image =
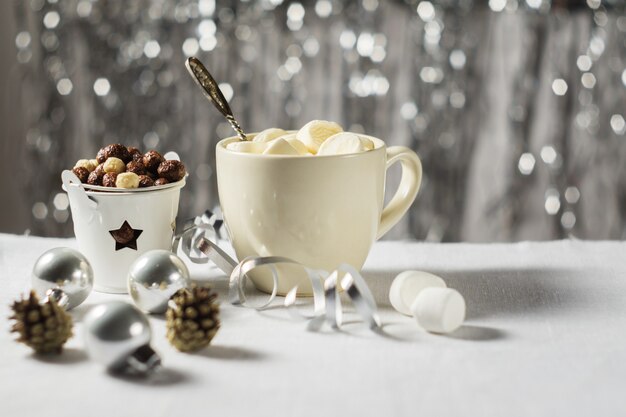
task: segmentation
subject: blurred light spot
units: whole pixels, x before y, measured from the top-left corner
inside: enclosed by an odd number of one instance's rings
[[[545,146],[541,148],[540,155],[543,162],[547,164],[551,164],[555,162],[557,158],[557,153],[553,146]]]
[[[69,212],[66,210],[54,210],[53,215],[54,219],[59,223],[64,223],[68,220],[69,216]]]
[[[426,83],[440,83],[443,79],[443,72],[440,68],[430,67],[423,67],[420,72],[420,78]]]
[[[277,74],[278,78],[282,81],[288,81],[292,78],[293,74],[287,70],[284,66],[280,66],[277,70]]]
[[[362,0],[362,5],[365,10],[369,12],[371,12],[375,11],[378,7],[378,4],[379,6],[378,0]]]
[[[535,165],[535,160],[534,156],[530,153],[523,153],[520,157],[518,163],[518,168],[520,172],[524,175],[529,175],[533,172]]]
[[[198,5],[198,9],[199,11],[202,16],[211,16],[214,14],[215,10],[215,0],[199,0]]]
[[[374,39],[371,33],[364,32],[359,35],[357,43],[357,52],[362,56],[371,56],[374,48]]]
[[[383,46],[375,46],[370,57],[371,60],[376,63],[381,62],[385,59],[386,55],[386,52]]]
[[[32,213],[35,218],[39,220],[42,220],[46,218],[48,213],[48,210],[46,206],[43,202],[37,202],[33,205],[32,209]]]
[[[558,190],[551,188],[546,191],[545,198],[545,202],[544,207],[546,212],[550,215],[556,215],[560,208],[560,200]]]
[[[540,8],[542,4],[542,0],[526,0],[526,4],[531,8],[535,9],[539,9]]]
[[[302,68],[302,64],[299,58],[295,57],[289,57],[286,61],[284,65],[287,70],[291,73],[294,74],[298,73],[301,69]]]
[[[624,69],[622,73],[621,78],[623,84],[626,88],[626,69]]]
[[[288,116],[293,118],[298,116],[299,115],[301,111],[301,107],[300,103],[296,100],[295,99],[291,99],[286,102],[285,107],[285,111]]]
[[[425,22],[432,20],[435,16],[435,10],[433,4],[429,1],[422,1],[418,4],[417,8],[417,12],[420,18]]]
[[[196,171],[196,175],[199,180],[206,181],[210,179],[212,172],[210,165],[202,163],[197,166]]]
[[[415,103],[413,102],[405,102],[401,107],[400,112],[401,115],[405,120],[409,120],[415,118],[415,117],[418,113],[418,109]]]
[[[143,143],[145,147],[149,149],[153,149],[157,147],[159,143],[160,139],[158,134],[154,131],[150,131],[143,135]]]
[[[589,51],[592,52],[595,57],[599,57],[604,52],[605,46],[604,40],[599,37],[595,36],[591,39],[589,47]]]
[[[586,55],[582,55],[577,58],[577,66],[579,70],[585,72],[590,70],[592,66],[592,61],[590,57]]]
[[[567,92],[568,88],[567,84],[564,79],[555,79],[552,84],[552,89],[554,93],[558,96],[564,96]]]
[[[439,136],[438,141],[439,145],[443,148],[445,149],[449,149],[453,147],[456,142],[455,138],[452,134],[448,132],[444,132]]]
[[[210,51],[214,49],[217,45],[217,38],[214,36],[205,36],[207,37],[202,37],[199,42],[199,47],[204,51]]]
[[[25,31],[21,31],[23,32],[18,33],[15,39],[15,43],[17,47],[17,48],[22,49],[28,47],[31,41],[31,37],[29,32]]]
[[[232,86],[228,83],[221,83],[218,85],[223,94],[225,99],[229,102],[232,98],[234,93]]]
[[[625,132],[626,128],[626,124],[625,120],[622,115],[618,114],[615,114],[611,116],[610,121],[610,125],[614,132],[619,135],[623,135]]]
[[[502,11],[505,7],[508,1],[504,0],[489,0],[489,6],[493,12],[498,12]]]
[[[155,40],[151,40],[147,42],[146,43],[144,47],[144,54],[149,58],[154,58],[158,56],[160,52],[161,49],[159,43]]]
[[[94,83],[93,88],[95,93],[99,96],[106,96],[110,91],[111,86],[107,78],[98,78]]]
[[[197,39],[195,38],[188,38],[183,42],[182,47],[182,49],[183,53],[187,56],[191,56],[196,55],[199,49],[199,44]]]
[[[79,1],[76,7],[76,11],[78,16],[82,18],[86,18],[87,17],[91,14],[92,10],[92,5],[90,1],[88,0],[82,0],[80,1]]]
[[[308,38],[307,38],[303,45],[304,54],[309,57],[314,57],[319,51],[320,46],[319,43],[316,38],[312,37]]]
[[[55,11],[49,11],[44,15],[43,22],[44,26],[48,29],[53,29],[57,27],[60,21],[60,15]]]
[[[567,187],[564,193],[565,200],[570,204],[575,204],[579,201],[580,197],[580,192],[577,187],[571,186]]]
[[[587,0],[586,2],[588,6],[592,9],[598,9],[601,4],[601,0]]]
[[[357,38],[354,32],[350,30],[345,30],[341,32],[340,39],[339,39],[341,47],[345,49],[349,49],[353,48],[356,43]]]
[[[202,20],[198,26],[198,33],[200,37],[204,36],[215,35],[216,31],[216,25],[214,21],[210,19],[204,19],[206,20]]]
[[[576,222],[576,217],[574,213],[570,211],[567,211],[562,214],[561,219],[561,224],[564,228],[569,229],[573,228]]]
[[[59,210],[67,210],[69,203],[68,198],[66,193],[57,193],[53,199],[53,203],[56,209]]]
[[[452,67],[456,70],[462,69],[465,66],[466,62],[466,57],[465,53],[461,50],[460,49],[456,49],[450,52],[449,61]]]
[[[22,49],[24,50],[20,50],[17,54],[17,61],[20,63],[25,63],[29,62],[32,57],[32,53],[31,51],[27,49]]]
[[[457,91],[450,93],[450,102],[451,106],[458,109],[463,108],[465,104],[466,98],[463,92]]]
[[[305,10],[301,3],[294,3],[290,4],[287,10],[287,14],[288,20],[295,21],[302,21],[305,15]]]
[[[315,7],[315,11],[318,16],[324,18],[329,17],[332,12],[332,4],[330,1],[326,0],[318,0],[316,3]]]
[[[66,78],[61,78],[57,83],[56,88],[57,86],[57,91],[62,95],[69,95],[73,89],[73,85],[70,79]]]
[[[594,75],[593,74],[588,72],[589,73],[584,73],[581,77],[581,82],[584,87],[590,89],[594,87],[596,83],[596,79]]]

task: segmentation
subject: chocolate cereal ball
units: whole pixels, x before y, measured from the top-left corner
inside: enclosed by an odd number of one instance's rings
[[[84,167],[80,166],[73,168],[72,171],[79,179],[82,183],[87,183],[88,178],[90,174],[88,169]]]
[[[163,178],[159,178],[155,181],[154,182],[154,186],[158,186],[167,184],[170,182],[167,179]]]
[[[144,188],[154,186],[154,181],[150,176],[146,175],[139,175],[139,188]]]
[[[126,171],[134,173],[138,175],[142,175],[146,173],[145,167],[141,161],[132,161],[126,164]]]
[[[88,178],[87,183],[91,185],[100,186],[102,185],[102,181],[104,174],[105,173],[101,170],[99,173],[95,170],[90,173]]]
[[[159,166],[164,160],[164,159],[158,152],[154,150],[149,150],[151,151],[146,152],[143,158],[143,163],[146,170],[150,172],[157,173]]]
[[[114,172],[110,172],[105,174],[102,179],[102,185],[106,187],[116,187],[116,181],[118,174]]]
[[[135,147],[129,146],[127,149],[131,159],[131,161],[135,161],[139,160],[143,158],[143,155],[139,149]]]
[[[98,163],[103,163],[109,158],[113,157],[118,158],[125,163],[129,162],[132,158],[128,150],[124,145],[118,144],[112,144],[106,146],[98,151],[97,158]]]
[[[160,164],[157,171],[160,177],[166,179],[170,182],[176,182],[182,179],[185,175],[186,170],[184,165],[180,161],[174,160],[167,160]]]

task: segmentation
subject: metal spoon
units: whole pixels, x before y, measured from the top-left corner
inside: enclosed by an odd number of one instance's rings
[[[241,141],[247,141],[246,135],[237,121],[234,117],[228,103],[216,82],[204,65],[195,57],[189,57],[185,62],[185,66],[192,77],[201,88],[204,94],[228,121],[237,134]]]

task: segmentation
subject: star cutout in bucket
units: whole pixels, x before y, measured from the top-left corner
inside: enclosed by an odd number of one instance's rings
[[[110,230],[109,232],[115,241],[115,250],[117,251],[124,248],[129,248],[137,251],[137,240],[141,234],[142,234],[143,230],[133,229],[127,221],[124,221],[120,228],[115,230]]]

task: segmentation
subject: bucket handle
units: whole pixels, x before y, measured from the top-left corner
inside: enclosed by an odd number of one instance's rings
[[[70,170],[63,170],[62,175],[63,187],[70,197],[70,200],[76,202],[78,209],[73,211],[72,216],[74,222],[78,221],[86,223],[90,223],[94,218],[97,208],[97,202],[88,196],[79,178]]]

